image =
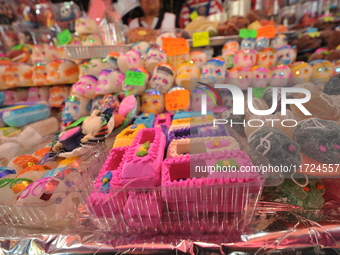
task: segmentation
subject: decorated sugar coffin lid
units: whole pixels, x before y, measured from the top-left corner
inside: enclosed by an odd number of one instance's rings
[[[145,113],[140,115],[139,115],[134,122],[134,124],[144,124],[146,128],[152,128],[154,125],[155,119],[155,115],[152,113]]]
[[[174,120],[179,119],[183,119],[192,117],[196,117],[205,116],[199,111],[191,111],[187,112],[177,112],[173,117]],[[213,112],[209,111],[204,115],[211,115],[215,117],[215,114]]]

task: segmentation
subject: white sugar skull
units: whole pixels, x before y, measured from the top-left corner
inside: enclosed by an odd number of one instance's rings
[[[90,114],[91,109],[92,105],[92,101],[89,98],[77,95],[71,95],[66,99],[65,103],[65,107],[62,113],[62,122],[65,123],[73,122],[83,117],[91,115]]]
[[[252,85],[252,87],[256,88],[260,88],[267,87],[271,77],[271,73],[270,69],[264,66],[254,66],[251,70],[253,74]]]
[[[163,42],[162,38],[176,38],[176,36],[173,32],[169,32],[165,31],[166,32],[162,32],[159,36],[157,36],[156,40],[156,44],[161,47],[163,47]]]
[[[98,28],[95,21],[92,19],[88,17],[82,17],[78,19],[77,19],[75,23],[75,29],[78,34],[78,35],[91,34],[98,34]]]
[[[104,69],[99,75],[97,83],[97,88],[96,86],[95,93],[97,95],[103,95],[113,93],[118,93],[122,91],[122,87],[125,77],[125,75],[117,69],[111,70],[113,69]]]
[[[106,58],[107,59],[105,59],[108,65],[113,69],[117,69],[119,68],[118,65],[118,59],[120,55],[119,53],[115,52],[110,52]]]
[[[60,59],[50,62],[47,66],[47,75],[46,80],[48,84],[67,84],[76,82],[78,80],[79,72],[78,66],[72,61],[68,60],[58,60]]]
[[[33,73],[33,67],[29,65],[22,63],[15,63],[8,65],[5,71],[6,79],[6,86],[10,88],[20,86],[31,86],[33,83],[32,77]]]
[[[288,86],[289,82],[292,77],[292,73],[289,67],[284,65],[279,65],[272,68],[271,69],[272,78],[271,78],[269,82],[269,86],[278,87],[284,87]]]
[[[150,49],[150,45],[149,43],[144,41],[140,41],[140,42],[135,43],[132,45],[132,49],[138,51],[145,59],[147,55],[147,54]]]
[[[193,61],[186,61],[179,65],[179,66],[177,70],[177,74],[175,82],[176,82],[176,85],[181,86],[189,90],[190,90],[190,79],[198,78],[201,76],[201,72],[199,67],[195,65]]]
[[[223,53],[222,57],[224,60],[226,65],[226,69],[227,67],[228,69],[233,67],[234,65],[234,58],[236,53],[233,51],[226,51],[224,52]]]
[[[248,67],[250,68],[255,65],[256,61],[257,54],[255,50],[242,50],[238,52],[237,52],[234,58],[234,67]]]
[[[194,51],[190,53],[190,60],[192,60],[199,68],[203,68],[201,67],[208,61],[208,57],[206,53],[201,51]]]
[[[236,86],[243,90],[247,90],[247,88],[251,86],[253,75],[250,69],[250,68],[241,67],[237,67],[229,70],[228,75],[227,81],[228,83]]]
[[[145,78],[144,85],[142,86],[128,85],[125,83],[127,76],[125,76],[125,80],[122,87],[123,91],[127,91],[131,93],[131,94],[135,94],[142,95],[146,88],[149,77],[149,75],[146,69],[142,67],[135,67],[128,70],[131,71],[136,72],[143,73],[145,74]]]
[[[169,89],[173,86],[175,79],[175,72],[174,68],[170,65],[169,64],[161,63],[154,70],[153,75],[150,82],[150,87],[163,93],[167,93]]]
[[[84,75],[91,75],[97,77],[102,70],[106,69],[110,69],[110,67],[106,59],[100,58],[94,58],[90,60],[90,61],[80,65],[80,69],[79,78]]]
[[[60,58],[61,53],[56,47],[45,44],[46,45],[34,45],[33,47],[31,59],[32,58],[32,63],[48,62],[55,60],[59,58]]]
[[[256,37],[255,45],[255,49],[257,50],[261,50],[269,47],[270,43],[270,42],[269,38],[265,37],[258,37],[257,39]]]
[[[296,50],[294,50],[291,46],[287,45],[283,46],[282,46],[278,48],[277,49],[277,63],[279,64],[288,65],[294,62],[296,58]]]
[[[333,67],[331,62],[327,60],[315,60],[309,63],[312,68],[312,73],[311,82],[316,83],[314,84],[320,83],[324,83],[328,81],[331,77],[333,73]]]
[[[224,60],[221,58],[213,58],[209,60],[203,65],[202,70],[201,78],[211,80],[209,81],[216,82],[218,78],[223,80],[225,79],[227,70],[226,67]]]
[[[142,105],[141,109],[143,113],[152,113],[156,115],[164,112],[164,94],[159,91],[151,89],[149,89],[145,91],[142,96]]]
[[[94,76],[89,75],[85,75],[81,77],[77,83],[73,84],[72,89],[72,93],[91,99],[93,99],[95,96],[95,92],[97,85],[97,78]]]
[[[277,35],[274,39],[272,39],[271,43],[271,47],[275,49],[277,49],[283,46],[288,45],[288,41],[287,36],[283,34],[281,34]]]
[[[45,55],[45,59],[44,61],[50,62],[48,61],[53,61],[60,58],[61,53],[55,46],[51,46],[51,45],[46,44],[44,45]]]
[[[145,63],[145,67],[146,69],[149,73],[153,73],[154,70],[158,64],[163,63],[167,63],[167,56],[164,50],[158,47],[153,47],[155,48],[152,48],[148,51]]]
[[[139,52],[135,50],[129,50],[128,52],[119,56],[118,61],[118,65],[121,72],[125,73],[130,69],[134,67],[144,66],[144,60]]]
[[[217,101],[215,93],[208,87],[203,85],[200,85],[196,87],[196,89],[192,92],[191,97],[191,111],[201,111],[202,105],[202,94],[206,94],[207,100],[207,111],[213,111],[217,104]]]
[[[290,67],[292,73],[292,77],[290,81],[290,84],[293,85],[301,83],[309,82],[312,76],[312,71],[313,73],[312,67],[307,63],[299,61],[292,64]]]
[[[257,65],[261,65],[265,66],[270,67],[274,66],[276,64],[277,60],[276,50],[271,48],[267,48],[260,50],[257,54]]]
[[[97,34],[86,34],[88,35],[83,35],[81,38],[81,45],[86,46],[98,46],[103,45],[101,37]]]
[[[44,85],[48,82],[46,81],[47,77],[47,65],[44,63],[43,63],[39,62],[41,63],[36,63],[33,67],[33,73],[32,78],[34,86],[35,85]]]
[[[238,42],[236,41],[227,41],[229,42],[225,43],[222,49],[222,54],[223,56],[225,52],[231,51],[236,53],[237,52],[240,50],[240,46]]]
[[[240,49],[243,50],[254,50],[255,48],[255,39],[253,38],[244,38],[241,42],[241,44]]]
[[[49,88],[47,87],[32,87],[28,89],[28,97],[27,101],[32,102],[36,102],[43,101],[48,102],[49,98]]]
[[[51,106],[52,107],[57,107],[57,108],[61,107],[61,106],[69,95],[69,88],[66,86],[62,85],[58,85],[50,88],[50,92],[49,103]]]

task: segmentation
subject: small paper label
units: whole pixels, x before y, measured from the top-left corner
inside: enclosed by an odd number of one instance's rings
[[[244,29],[240,29],[239,34],[240,38],[256,38],[257,36],[257,32],[256,30]]]
[[[144,86],[145,84],[145,80],[146,74],[141,72],[137,72],[128,70],[126,73],[125,82],[126,85],[137,86]]]
[[[264,93],[268,88],[269,87],[265,87],[263,88],[254,88],[252,89],[253,93],[253,97],[255,98],[259,98],[261,99]]]
[[[166,52],[168,57],[169,56],[174,56],[188,54],[190,50],[189,47],[187,40],[183,38],[162,38],[163,42],[163,48]]]
[[[261,37],[274,38],[276,34],[275,27],[272,25],[268,25],[258,29],[257,32],[257,37]]]
[[[66,29],[61,32],[57,34],[57,38],[60,45],[65,45],[69,43],[70,41],[71,43],[72,37],[70,31],[67,29]]]
[[[192,40],[193,38],[193,47],[200,47],[210,45],[209,32],[207,31],[203,32],[201,32],[193,33]]]
[[[192,22],[193,21],[199,17],[198,13],[196,12],[198,11],[194,11],[190,14],[190,18]]]
[[[165,106],[167,111],[173,111],[185,109],[189,106],[190,96],[190,94],[188,90],[178,90],[166,94],[165,97]]]

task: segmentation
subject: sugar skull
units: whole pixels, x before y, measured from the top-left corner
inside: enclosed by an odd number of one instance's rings
[[[183,87],[179,86],[175,86],[170,89],[165,96],[165,100],[170,97],[180,97],[181,101],[180,100],[181,105],[176,105],[175,106],[176,102],[168,102],[168,104],[166,106],[166,110],[171,114],[176,114],[177,112],[188,111],[190,110],[190,91],[189,91]],[[180,93],[181,93],[187,96],[185,96],[181,97]]]
[[[33,73],[33,67],[29,65],[22,63],[15,63],[8,65],[5,71],[6,79],[6,86],[10,88],[20,86],[31,86],[33,83],[32,77]]]
[[[223,51],[222,58],[224,59],[226,66],[227,69],[232,68],[234,66],[234,62],[235,54],[237,54],[233,51],[225,51],[224,53]]]
[[[107,59],[105,59],[108,65],[113,69],[117,69],[119,68],[118,65],[118,59],[120,55],[119,53],[115,52],[110,52],[106,58]]]
[[[276,64],[277,59],[276,50],[272,48],[267,48],[260,50],[257,54],[257,65],[261,65],[269,67],[271,67]]]
[[[270,43],[270,42],[269,38],[265,37],[258,37],[257,39],[256,37],[255,45],[255,49],[257,50],[261,50],[269,47]]]
[[[48,102],[49,96],[49,88],[47,87],[30,87],[28,90],[28,97],[27,101],[31,102],[35,102],[44,101]]]
[[[202,70],[201,78],[208,79],[213,82],[216,82],[218,78],[219,79],[225,79],[226,75],[227,72],[225,63],[223,59],[221,58],[213,58],[209,60],[203,65]]]
[[[145,68],[141,67],[135,67],[130,69],[130,71],[136,72],[143,73],[145,74],[145,81],[143,86],[126,85],[125,80],[122,87],[123,91],[126,91],[132,93],[130,94],[135,94],[142,95],[146,88],[149,77],[149,73],[148,72]]]
[[[79,72],[78,66],[73,61],[67,60],[62,60],[58,59],[51,62],[47,65],[47,76],[46,78],[47,84],[68,84],[76,82],[78,80]]]
[[[271,43],[271,47],[275,49],[277,49],[283,46],[288,45],[288,40],[287,36],[283,34],[280,34],[276,36],[276,37],[272,39]]]
[[[177,75],[175,80],[176,84],[176,85],[181,86],[189,90],[190,90],[190,79],[194,78],[198,78],[201,76],[201,72],[198,66],[192,61],[186,61],[179,65],[179,66],[177,70]]]
[[[176,38],[176,36],[173,32],[169,32],[165,31],[163,32],[158,36],[157,36],[156,40],[156,44],[161,47],[163,47],[163,38]]]
[[[141,109],[143,113],[152,113],[156,115],[161,113],[164,112],[164,94],[159,91],[151,89],[147,89],[142,95],[142,105]]]
[[[34,45],[32,50],[32,54],[31,58],[33,63],[43,62],[48,61],[45,58],[45,49],[43,45]]]
[[[79,79],[77,83],[73,84],[72,88],[72,92],[73,94],[82,96],[87,98],[92,99],[95,97],[95,92],[97,85],[97,78],[94,76],[88,75],[84,75]]]
[[[92,102],[89,98],[78,95],[71,95],[66,99],[65,103],[65,107],[62,113],[62,122],[65,123],[73,122],[83,117],[88,116],[90,115],[90,111],[92,106]]]
[[[265,66],[255,66],[251,68],[251,71],[253,75],[252,83],[252,87],[256,88],[260,88],[267,87],[269,82],[271,78],[271,73],[270,69]]]
[[[145,67],[146,69],[149,73],[153,73],[154,70],[158,64],[163,63],[167,63],[167,56],[164,50],[158,47],[153,47],[148,51],[145,63]]]
[[[234,58],[234,67],[248,67],[250,68],[255,65],[256,61],[257,54],[255,50],[242,50],[238,52],[237,52]]]
[[[117,69],[112,70],[106,69],[105,69],[99,74],[98,79],[97,86],[95,90],[95,94],[98,95],[102,95],[112,93],[118,93],[122,91],[122,87],[125,77],[125,75]]]
[[[19,102],[24,101],[26,101],[28,97],[28,91],[25,89],[18,89],[14,90],[8,89],[10,90],[5,90],[4,93],[5,98],[4,105],[12,105]]]
[[[52,61],[53,61],[60,58],[61,53],[58,48],[57,48],[54,46],[49,45],[45,44],[44,47],[45,57],[45,61],[49,62]]]
[[[316,84],[319,83],[323,83],[328,81],[331,77],[333,73],[333,67],[331,62],[327,60],[315,60],[309,63],[312,68],[312,72],[311,81],[312,82]]]
[[[43,63],[39,62],[41,63],[36,63],[33,67],[33,73],[32,78],[34,86],[35,85],[43,85],[47,84],[46,77],[47,79],[47,65],[44,63]]]
[[[255,48],[255,39],[253,38],[244,38],[241,42],[241,44],[240,49],[243,50],[254,50]]]
[[[57,108],[61,107],[64,102],[69,95],[69,89],[67,86],[61,85],[51,86],[50,90],[49,105],[50,103],[51,107],[57,107]]]
[[[251,68],[241,67],[235,67],[231,69],[229,69],[227,81],[228,83],[236,86],[243,90],[247,90],[247,88],[251,86],[253,75],[253,74],[250,69]]]
[[[150,45],[149,43],[144,41],[140,41],[140,42],[135,43],[132,45],[132,49],[138,51],[145,59],[147,55],[147,54],[150,49]]]
[[[287,45],[283,46],[282,46],[276,49],[277,51],[277,63],[280,64],[288,65],[294,62],[296,58],[296,50],[294,50],[291,46]]]
[[[292,73],[289,67],[284,65],[277,65],[279,66],[272,67],[271,70],[272,77],[269,82],[269,86],[278,87],[284,87],[288,86],[289,82],[292,77]]]
[[[290,66],[290,67],[292,74],[291,84],[293,85],[301,83],[309,82],[311,78],[312,74],[312,67],[307,63],[303,62],[299,61],[301,62],[296,62],[291,65]]]
[[[88,17],[80,17],[82,18],[78,18],[75,23],[75,29],[78,34],[78,35],[91,34],[98,34],[98,28],[95,21],[92,19]]]
[[[103,43],[101,37],[97,34],[86,34],[88,35],[83,35],[81,38],[81,45],[86,46],[98,46],[103,45]]]
[[[340,60],[338,60],[332,63],[333,67],[333,76],[338,74],[339,72],[340,74]]]
[[[208,58],[207,54],[201,51],[192,51],[190,54],[190,60],[192,60],[199,68],[203,68],[201,67],[207,62]]]
[[[153,75],[150,82],[150,87],[163,93],[167,93],[169,89],[173,86],[175,79],[175,70],[171,65],[164,63],[160,63],[154,70]]]
[[[191,110],[194,111],[201,111],[202,105],[202,94],[206,94],[207,100],[207,111],[212,111],[217,105],[217,99],[216,95],[208,86],[201,85],[197,86],[195,90],[194,89],[191,95]]]
[[[80,67],[79,78],[84,75],[92,75],[96,77],[98,77],[99,73],[103,70],[106,69],[110,69],[110,67],[106,59],[98,58],[94,58],[90,60],[90,61],[80,65]]]
[[[229,42],[225,43],[222,49],[222,54],[223,56],[225,52],[230,51],[234,52],[235,53],[239,51],[240,50],[240,46],[238,42],[236,41],[227,41]]]
[[[128,52],[119,56],[118,61],[118,65],[121,72],[126,73],[126,71],[134,67],[144,66],[144,60],[139,52],[135,50],[129,50]]]

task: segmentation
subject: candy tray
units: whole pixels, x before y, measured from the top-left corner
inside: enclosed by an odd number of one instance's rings
[[[89,59],[97,57],[105,58],[110,52],[116,52],[120,54],[122,54],[130,50],[132,46],[128,45],[114,45],[92,46],[85,46],[71,45],[62,46],[67,54],[70,58],[77,59]]]

